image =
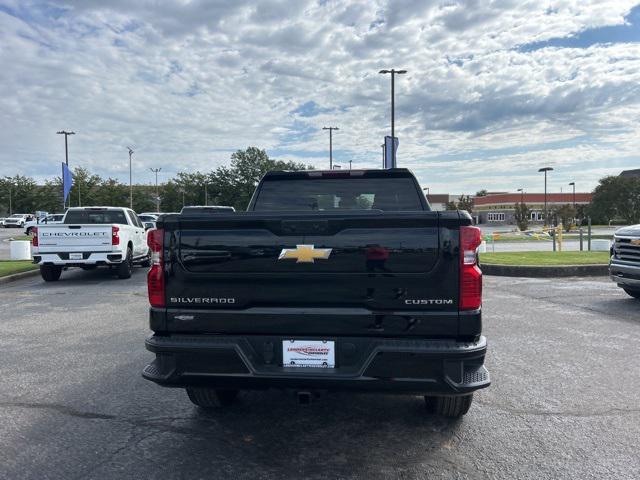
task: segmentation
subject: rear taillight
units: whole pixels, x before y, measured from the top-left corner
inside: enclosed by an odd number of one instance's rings
[[[477,252],[482,240],[480,228],[471,226],[462,226],[460,229],[460,310],[475,310],[480,308],[482,301],[482,273],[477,263]]]
[[[119,245],[120,243],[119,231],[119,227],[117,226],[112,226],[112,245]]]
[[[151,306],[156,307],[165,307],[165,301],[164,267],[163,256],[164,229],[153,229],[148,231],[147,244],[151,253],[151,268],[148,273],[148,295]]]
[[[38,228],[36,227],[32,227],[31,232],[33,236],[32,239],[32,246],[34,247],[38,247],[39,243],[38,242]]]

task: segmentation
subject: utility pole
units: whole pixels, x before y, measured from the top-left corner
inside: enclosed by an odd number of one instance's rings
[[[158,173],[163,169],[161,168],[150,168],[151,172],[155,173],[155,180],[156,200],[156,210],[159,214],[160,209],[159,211],[160,200],[158,188]]]
[[[67,168],[68,166],[68,136],[71,135],[75,135],[75,132],[71,131],[68,131],[63,130],[56,132],[57,134],[64,135],[65,141],[65,161]],[[64,179],[63,181],[63,211],[65,206],[64,203]],[[70,198],[69,200],[69,207],[70,205]]]
[[[333,170],[332,153],[332,134],[333,130],[339,130],[339,128],[337,127],[324,127],[321,129],[325,130],[329,130],[330,142],[330,147],[329,151],[330,155],[330,170]]]
[[[538,170],[538,172],[544,172],[544,226],[548,226],[547,209],[547,172],[552,171],[553,171],[553,167],[543,167]]]
[[[127,146],[129,157],[129,177],[130,183],[130,209],[133,210],[133,198],[132,177],[132,156],[134,152],[131,147]]]
[[[524,204],[524,190],[523,188],[520,188],[516,190],[521,193],[521,204]]]
[[[382,167],[384,170],[385,166],[385,144],[381,144],[382,152]]]
[[[396,168],[395,147],[395,75],[406,74],[407,70],[384,69],[379,71],[380,74],[391,74],[391,130],[392,152],[393,156],[392,161],[392,168]]]
[[[570,182],[569,185],[573,187],[573,203],[574,211],[576,208],[576,197],[575,186],[575,182]]]

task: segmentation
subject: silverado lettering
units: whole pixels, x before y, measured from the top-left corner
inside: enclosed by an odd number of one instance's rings
[[[454,417],[464,415],[471,405],[473,392],[491,384],[485,366],[486,340],[481,334],[481,305],[482,275],[476,260],[481,239],[480,230],[472,225],[470,214],[462,211],[432,211],[415,178],[407,169],[381,170],[270,172],[262,178],[245,213],[219,212],[214,215],[191,212],[162,215],[147,239],[153,262],[148,278],[151,336],[146,341],[146,347],[157,356],[143,371],[143,377],[164,386],[185,388],[191,401],[204,409],[229,404],[241,389],[287,388],[302,391],[308,390],[387,392],[424,395],[428,411]]]
[[[171,297],[171,303],[191,303],[214,304],[235,304],[235,298],[216,298],[212,297],[204,298],[198,298],[176,297]]]

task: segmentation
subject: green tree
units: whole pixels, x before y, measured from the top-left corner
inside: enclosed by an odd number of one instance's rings
[[[488,191],[486,189],[482,189],[482,190],[477,191],[475,196],[479,197],[483,197],[488,195]]]
[[[515,212],[514,215],[518,228],[522,231],[526,231],[528,228],[530,217],[531,211],[525,203],[521,202],[522,203],[516,203],[514,207]]]
[[[595,189],[593,193],[593,200],[588,210],[590,215],[596,223],[606,223],[616,218],[622,219],[629,224],[640,223],[640,178],[628,177],[610,176],[600,179],[599,184]]]
[[[566,231],[570,230],[576,216],[576,209],[570,204],[565,204],[555,209],[554,214],[561,220],[562,224]]]
[[[458,210],[465,210],[470,214],[472,214],[474,205],[473,199],[468,194],[467,196],[463,195],[462,194],[457,203]]]

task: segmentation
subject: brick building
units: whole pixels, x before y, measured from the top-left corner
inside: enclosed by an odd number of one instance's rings
[[[498,193],[474,198],[474,205],[473,216],[478,224],[516,225],[515,216],[515,204],[523,201],[531,211],[530,224],[544,224],[544,203],[545,197],[544,193]],[[547,208],[551,211],[563,205],[574,203],[574,197],[573,192],[567,193],[547,193]],[[589,205],[592,199],[592,193],[576,193],[575,198],[576,206]]]

